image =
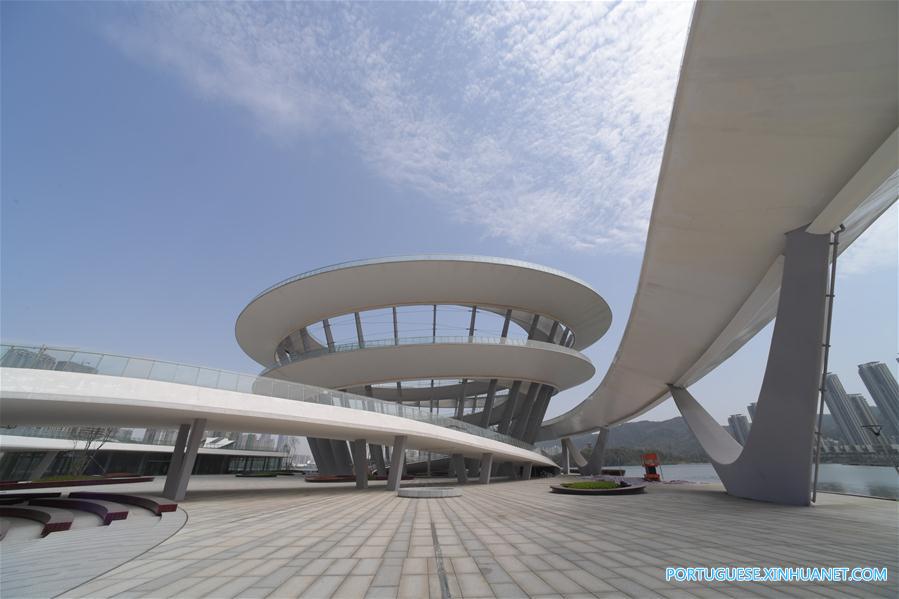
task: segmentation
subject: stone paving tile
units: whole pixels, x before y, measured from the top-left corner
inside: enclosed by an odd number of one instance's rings
[[[365,492],[333,488],[309,489],[300,482],[269,489],[254,480],[258,492],[230,491],[220,477],[197,477],[197,486],[209,485],[209,492],[195,490],[182,506],[191,516],[184,528],[145,554],[104,563],[104,573],[78,586],[61,569],[84,562],[85,551],[72,551],[60,532],[32,545],[3,550],[3,598],[51,596],[72,588],[65,597],[301,597],[442,597],[440,571],[446,572],[446,584],[453,597],[665,597],[669,599],[707,597],[897,597],[896,578],[887,584],[683,584],[664,581],[665,566],[778,565],[875,565],[898,571],[896,503],[828,495],[814,508],[786,508],[734,499],[707,485],[654,485],[646,495],[613,502],[547,493],[547,480],[465,487],[462,497],[427,501],[398,498],[375,487]],[[94,554],[108,550],[109,539],[116,539],[117,546],[128,542],[127,535],[102,536],[82,528],[72,537]],[[646,514],[652,514],[652,527],[647,527]]]

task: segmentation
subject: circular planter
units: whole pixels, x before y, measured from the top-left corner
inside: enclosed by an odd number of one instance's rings
[[[457,497],[462,495],[461,489],[454,487],[413,487],[409,488],[400,488],[398,491],[398,497],[419,498],[434,498]]]
[[[570,488],[559,485],[551,485],[551,491],[555,493],[578,495],[627,495],[644,493],[646,489],[646,484],[631,484],[627,486],[608,489],[582,489]]]

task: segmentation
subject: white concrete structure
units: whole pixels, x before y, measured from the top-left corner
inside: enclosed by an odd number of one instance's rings
[[[899,18],[897,2],[827,3],[699,2],[696,7],[681,72],[636,296],[620,348],[603,382],[580,406],[546,424],[540,436],[547,440],[633,419],[671,395],[730,493],[743,497],[806,506],[811,498],[815,415],[829,339],[828,264],[896,200],[899,170]],[[777,319],[754,423],[744,448],[723,430],[686,389],[737,351],[776,315]]]
[[[391,445],[398,434],[406,436],[408,449],[427,449],[479,458],[486,452],[494,454],[498,459],[552,465],[549,459],[535,452],[500,441],[400,416],[359,409],[167,382],[132,378],[23,368],[2,368],[0,398],[4,423],[87,424],[126,426],[156,425],[173,427],[200,418],[206,419],[206,427],[354,440],[363,433],[369,441]],[[335,397],[346,398],[347,394],[334,393]],[[375,402],[365,398],[357,398],[362,402]]]
[[[49,348],[28,348],[4,346],[0,382],[0,410],[3,425],[92,425],[179,428],[165,490],[166,496],[182,499],[205,429],[237,430],[358,441],[357,446],[371,442],[395,447],[390,489],[396,490],[403,467],[404,448],[462,455],[477,460],[488,454],[504,461],[554,466],[552,461],[511,438],[469,424],[435,416],[419,409],[304,385],[144,359]],[[368,468],[359,464],[356,471],[368,473]]]
[[[454,417],[486,427],[496,425],[499,432],[532,443],[553,394],[587,381],[596,372],[590,360],[579,351],[599,339],[611,325],[611,311],[601,296],[583,282],[561,272],[521,261],[465,255],[421,255],[365,260],[334,265],[295,276],[264,291],[249,303],[237,320],[236,337],[242,348],[263,367],[266,377],[343,390],[370,397],[426,407],[433,412],[448,408]],[[317,461],[334,474],[349,474],[349,453],[344,446],[310,440]],[[437,317],[443,308],[457,318],[450,328],[460,333],[452,336],[437,333],[447,328]],[[349,325],[349,342],[337,339],[333,332],[335,319],[341,319]],[[491,320],[499,329],[487,333],[482,321]],[[417,319],[407,335],[409,308]]]
[[[896,130],[899,123],[897,39],[897,2],[854,3],[700,2],[696,6],[683,62],[649,229],[642,270],[630,317],[617,355],[601,384],[581,405],[545,424],[540,439],[553,439],[631,420],[669,397],[669,384],[687,388],[727,359],[775,317],[783,271],[787,232],[800,228],[822,236],[844,224],[839,250],[843,250],[896,200],[899,147]]]

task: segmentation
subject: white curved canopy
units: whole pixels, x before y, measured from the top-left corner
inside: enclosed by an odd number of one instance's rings
[[[495,459],[553,465],[552,461],[540,454],[499,441],[408,418],[355,409],[176,383],[126,377],[22,368],[1,368],[0,404],[4,424],[67,424],[133,426],[176,426],[194,419],[207,419],[207,429],[234,430],[351,440],[363,438],[372,443],[391,445],[398,434],[407,436],[407,448],[478,457],[485,453],[494,453]]]
[[[845,223],[842,250],[896,200],[899,70],[896,2],[700,2],[696,5],[678,85],[637,291],[621,345],[603,382],[581,405],[544,425],[539,438],[557,438],[632,419],[668,397],[667,383],[686,388],[728,358],[775,316],[786,232],[802,227],[821,235]]]
[[[265,376],[333,389],[344,389],[369,384],[407,380],[461,378],[521,380],[548,384],[557,389],[566,389],[589,380],[595,372],[595,368],[587,357],[577,351],[544,342],[523,342],[514,340],[493,343],[471,342],[388,345],[345,352],[325,353],[315,357],[300,360],[266,371]]]
[[[331,317],[372,309],[403,305],[450,304],[509,308],[543,315],[570,327],[575,336],[574,348],[580,349],[589,346],[601,337],[611,325],[611,311],[603,298],[585,283],[560,271],[521,261],[473,256],[423,255],[367,260],[336,265],[294,277],[269,289],[250,302],[237,319],[235,330],[238,343],[249,356],[264,366],[274,366],[276,346],[286,337],[301,328]]]

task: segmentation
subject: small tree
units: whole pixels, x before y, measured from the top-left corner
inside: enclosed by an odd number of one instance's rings
[[[70,474],[77,475],[83,474],[90,462],[95,462],[102,471],[103,467],[96,462],[96,455],[106,442],[113,439],[119,428],[107,427],[72,427],[72,437],[74,446],[73,457],[70,469]],[[83,447],[79,447],[79,443],[83,443]]]

